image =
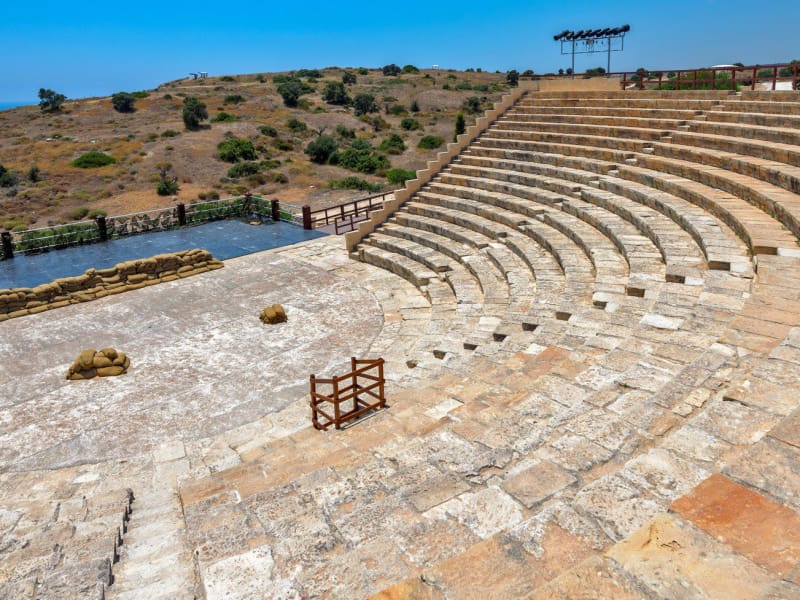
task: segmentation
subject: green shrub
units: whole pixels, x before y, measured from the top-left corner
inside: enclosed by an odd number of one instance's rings
[[[349,146],[335,153],[331,158],[332,163],[348,169],[370,174],[386,170],[391,166],[388,159],[385,155],[374,152],[367,141],[357,139],[351,142]]]
[[[472,85],[468,82],[464,81],[465,82],[460,82],[455,85],[455,89],[458,90],[471,90],[473,89]]]
[[[270,182],[284,184],[289,182],[288,176],[283,173],[275,171],[272,171],[264,175],[267,182]]]
[[[401,126],[404,130],[410,131],[420,129],[421,127],[420,123],[416,119],[409,117],[402,119]]]
[[[158,181],[156,189],[157,194],[161,196],[169,196],[177,194],[179,190],[179,185],[177,181],[171,180]]]
[[[391,134],[378,146],[378,150],[390,154],[397,155],[401,154],[406,148],[403,139],[397,134]]]
[[[198,129],[201,121],[208,119],[208,115],[206,105],[200,101],[198,97],[185,97],[182,115],[184,123],[187,129],[192,130]]]
[[[402,71],[400,67],[394,64],[390,64],[383,67],[382,70],[384,76],[395,76],[399,75]]]
[[[380,111],[373,95],[366,93],[360,93],[355,96],[353,103],[355,116],[358,116]]]
[[[344,139],[355,139],[356,135],[355,129],[349,128],[341,124],[337,126],[335,131],[337,135]]]
[[[260,164],[262,168],[267,169],[273,169],[278,167],[282,164],[280,160],[265,159],[266,160],[262,160]]]
[[[41,112],[47,112],[52,113],[60,111],[62,106],[66,99],[65,95],[57,93],[51,89],[40,88],[38,95],[40,100],[39,105]]]
[[[350,72],[345,72],[342,76],[342,83],[346,85],[351,85],[357,83],[357,79],[356,75]]]
[[[399,104],[395,104],[388,109],[388,113],[395,116],[404,116],[408,114],[406,108]]]
[[[279,138],[275,138],[272,143],[275,148],[281,151],[287,152],[292,151],[294,147],[293,143],[289,140]]]
[[[39,181],[41,177],[41,172],[38,166],[32,165],[27,172],[26,177],[30,182],[35,183]]]
[[[219,158],[224,161],[233,163],[242,160],[255,160],[257,157],[255,149],[251,141],[246,139],[239,138],[236,138],[220,142],[217,147]]]
[[[326,85],[322,95],[322,98],[326,103],[334,105],[350,105],[351,99],[347,92],[343,82],[328,82]]]
[[[329,187],[336,189],[353,189],[372,192],[378,192],[383,186],[380,184],[374,184],[355,176],[349,176],[342,179],[329,182]]]
[[[220,112],[211,119],[211,122],[234,122],[239,120],[239,117],[236,116],[223,111]]]
[[[176,137],[176,136],[180,135],[180,132],[173,130],[169,129],[162,132],[161,137],[168,138]]]
[[[228,82],[232,82],[236,80],[235,77],[234,77],[226,75],[221,77],[220,76],[220,81]]]
[[[133,94],[126,92],[119,92],[111,95],[111,102],[114,109],[118,112],[125,113],[134,112],[135,108],[135,101],[136,99]]]
[[[69,215],[72,220],[80,220],[85,218],[89,213],[89,207],[78,207],[70,210]]]
[[[304,152],[311,158],[309,159],[318,164],[323,164],[327,163],[337,150],[337,145],[336,141],[332,136],[326,135],[321,135],[309,143]]]
[[[466,128],[464,115],[462,113],[458,113],[456,119],[454,135],[454,142],[457,141],[457,137],[465,132]]]
[[[260,164],[255,162],[241,162],[232,166],[228,171],[228,177],[237,178],[253,175],[259,172],[261,168]]]
[[[237,104],[245,102],[245,98],[239,94],[229,94],[223,99],[223,104]]]
[[[113,157],[98,151],[90,151],[77,158],[70,163],[71,166],[82,168],[97,168],[116,163],[118,161]]]
[[[276,129],[273,127],[268,125],[264,125],[260,127],[259,126],[259,130],[263,135],[271,137],[277,137],[278,134]]]
[[[356,71],[358,75],[367,75],[369,74],[369,70],[367,68],[363,67],[359,67]]]
[[[508,71],[506,75],[506,80],[509,85],[513,87],[518,86],[519,78],[519,71],[513,70]]]
[[[294,77],[299,78],[318,79],[323,77],[323,74],[319,70],[315,69],[300,69],[294,73]]]
[[[471,96],[466,99],[463,103],[462,107],[464,111],[470,114],[476,114],[482,112],[482,103],[480,98],[476,96]]]
[[[393,184],[403,184],[405,181],[416,178],[416,172],[412,171],[405,170],[400,168],[395,168],[386,172],[386,176],[389,182]]]
[[[444,143],[444,139],[439,136],[427,135],[420,139],[417,148],[430,150],[438,148]]]
[[[285,106],[290,107],[297,107],[301,96],[313,92],[314,88],[294,77],[290,76],[276,76],[272,79],[275,81],[280,77],[282,82],[278,85],[277,89],[278,93],[282,96]]]
[[[416,66],[408,64],[403,67],[402,70],[403,73],[417,73],[420,71],[419,70]]]
[[[420,108],[418,103],[416,99],[414,100],[413,100],[410,106],[410,111],[413,112],[420,112]]]
[[[306,123],[295,118],[290,118],[287,122],[287,127],[295,133],[299,134],[307,131],[307,127]]]
[[[146,98],[150,96],[149,92],[145,91],[136,91],[131,93],[132,96],[137,99],[142,99]]]

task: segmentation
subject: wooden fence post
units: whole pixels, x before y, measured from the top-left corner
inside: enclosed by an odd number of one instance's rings
[[[107,241],[108,239],[107,228],[106,217],[101,215],[95,219],[98,229],[99,233],[99,237],[101,241]]]
[[[311,209],[309,205],[303,205],[302,210],[303,228],[306,230],[312,230]]]
[[[0,236],[2,240],[2,245],[3,253],[6,259],[12,259],[14,255],[12,238],[10,232],[4,231]]]
[[[184,203],[178,203],[177,208],[178,222],[180,226],[186,226],[186,211]]]
[[[280,221],[280,208],[278,199],[273,199],[270,201],[271,207],[271,217],[274,223]]]

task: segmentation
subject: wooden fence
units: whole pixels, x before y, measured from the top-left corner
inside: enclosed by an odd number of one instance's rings
[[[312,423],[317,430],[325,430],[332,425],[341,430],[342,425],[371,411],[380,409],[385,407],[384,359],[357,359],[351,356],[351,372],[328,379],[318,378],[314,375],[310,375],[310,403],[312,411]],[[331,393],[322,393],[318,386],[328,386]]]

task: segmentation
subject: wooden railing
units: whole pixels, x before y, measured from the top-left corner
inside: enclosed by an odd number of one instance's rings
[[[355,200],[331,207],[310,211],[311,228],[316,229],[332,225],[336,234],[344,233],[354,230],[358,223],[366,219],[371,212],[382,209],[386,197],[392,195],[395,191],[390,191]]]
[[[332,425],[341,430],[342,425],[371,411],[385,408],[385,398],[384,359],[357,359],[352,356],[350,373],[328,379],[318,378],[314,375],[310,375],[310,389],[312,416],[312,423],[317,430],[325,430]],[[330,386],[330,393],[322,393],[317,386]]]

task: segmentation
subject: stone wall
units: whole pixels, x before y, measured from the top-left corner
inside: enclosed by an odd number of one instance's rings
[[[222,267],[223,263],[215,258],[206,250],[194,249],[171,254],[160,254],[152,257],[120,263],[109,269],[89,269],[82,275],[58,279],[32,288],[0,289],[0,321],[100,298],[156,284],[175,280]]]

